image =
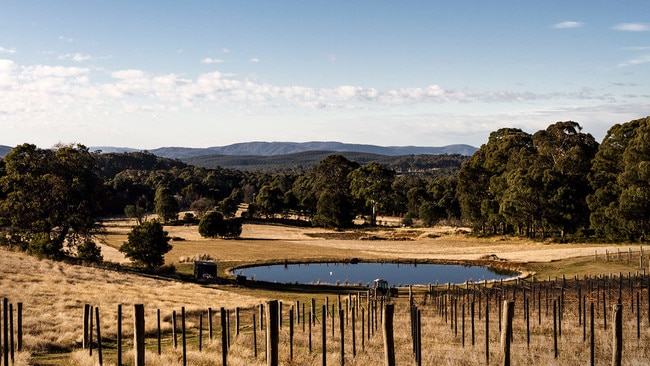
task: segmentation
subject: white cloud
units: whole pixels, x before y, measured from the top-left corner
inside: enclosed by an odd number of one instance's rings
[[[553,29],[566,29],[579,28],[584,26],[584,22],[572,21],[565,21],[563,22],[557,23],[552,26]]]
[[[78,63],[86,61],[91,59],[91,55],[85,55],[78,53],[74,53],[76,54],[70,54],[60,55],[58,58],[61,60],[71,60]]]
[[[222,51],[223,53],[227,54],[231,52],[230,49],[226,48],[223,48]]]
[[[127,70],[121,70],[110,73],[112,78],[121,79],[129,79],[140,78],[144,76],[144,72],[142,70],[131,69]]]
[[[650,63],[650,54],[646,54],[639,57],[631,59],[620,64],[617,66],[621,67]]]
[[[648,24],[640,23],[624,23],[613,26],[613,29],[623,31],[628,31],[639,32],[648,31],[650,30],[650,26]]]
[[[76,39],[70,37],[60,36],[59,35],[58,39],[66,42],[71,43],[76,42]]]
[[[214,64],[221,63],[225,62],[221,59],[211,58],[208,57],[201,60],[201,63],[206,64]]]
[[[258,63],[261,61],[257,58],[251,58],[249,61],[252,63]]]
[[[0,54],[4,53],[7,54],[15,54],[16,52],[16,50],[14,49],[7,49],[3,47],[0,47]]]

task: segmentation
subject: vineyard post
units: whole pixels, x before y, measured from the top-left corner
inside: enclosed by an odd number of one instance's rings
[[[157,351],[158,355],[161,355],[161,316],[160,309],[157,309]],[[118,305],[118,313],[118,317],[121,317],[121,305]],[[122,346],[118,345],[118,349]],[[121,324],[120,326],[119,330],[120,328],[121,330]]]
[[[290,353],[290,360],[293,360],[293,348],[294,328],[294,310],[293,306],[292,306],[289,311],[289,333]]]
[[[208,310],[208,330],[209,340],[212,341],[213,337],[213,321],[212,323],[213,317],[213,312],[211,307],[209,307]]]
[[[322,305],[322,318],[321,325],[322,323],[321,330],[322,352],[322,366],[326,366],[327,363],[326,358],[327,360],[326,354],[327,356],[326,341],[327,336],[326,331],[326,324],[327,309],[327,305]]]
[[[93,352],[93,308],[94,307],[90,306],[89,311],[89,327],[88,331],[89,345],[89,355],[92,356]]]
[[[14,345],[14,329],[13,308],[13,304],[9,303],[9,332],[10,338],[9,336],[10,352],[10,358],[13,365],[14,362],[14,356],[15,358],[14,350],[15,352]]]
[[[203,351],[202,350],[203,336],[203,312],[201,311],[199,315],[199,341],[198,339],[199,352]]]
[[[515,304],[513,301],[509,301],[505,300],[503,304],[503,318],[505,322],[502,328],[501,337],[501,346],[503,357],[503,366],[510,366],[510,351],[513,333],[513,328],[514,308]]]
[[[393,322],[394,304],[386,304],[383,308],[383,314],[382,318],[383,322],[383,340],[384,346],[385,366],[395,366],[395,353],[393,331]]]
[[[236,315],[236,319],[235,317],[236,325],[236,336],[239,336],[240,332],[240,308],[238,307],[237,306],[235,311]]]
[[[278,354],[279,332],[279,304],[278,300],[267,301],[266,311],[268,324],[267,325],[267,330],[266,334],[267,340],[267,366],[278,366]]]
[[[612,366],[621,366],[622,352],[623,344],[623,340],[622,307],[622,303],[618,303],[613,306],[614,330],[613,334],[612,355]]]
[[[486,365],[489,365],[489,296],[486,297],[485,306],[485,347],[486,361]]]
[[[22,325],[22,315],[23,303],[18,301],[17,306],[17,337],[17,349],[19,352],[22,351],[22,340],[23,336]]]
[[[121,366],[122,364],[122,304],[118,304],[117,313],[117,338],[116,343],[117,341],[117,366]]]
[[[99,312],[99,308],[95,307],[96,322],[97,336],[98,353],[98,357],[99,365],[102,366],[103,364],[102,351],[101,336],[100,319]]]
[[[362,339],[361,337],[362,345],[362,350],[365,350],[365,310],[363,307],[361,310],[361,333]]]
[[[343,309],[342,310],[340,306],[339,309],[339,319],[340,341],[340,358],[341,356],[340,362],[341,366],[345,365],[345,318],[344,320],[345,315]]]
[[[594,366],[595,362],[595,333],[594,335],[595,330],[594,327],[595,323],[594,318],[595,318],[594,313],[594,305],[593,300],[590,304],[590,366]]]
[[[355,309],[356,311],[356,306],[354,305],[353,304],[351,312],[352,332],[352,347],[353,357],[356,357],[356,328],[355,330],[356,325],[355,322],[356,314]]]
[[[89,331],[88,333],[90,305],[88,304],[84,304],[83,323],[83,337],[82,348],[84,349],[88,347],[89,343]]]
[[[557,302],[555,299],[553,302],[553,332],[554,352],[554,358],[558,358],[558,352],[557,321]]]
[[[253,312],[252,316],[253,340],[254,357],[257,358],[257,339],[256,318],[256,314]]]
[[[173,346],[176,350],[177,346],[177,334],[176,329],[177,331],[176,316],[176,312],[177,311],[173,310],[172,315],[172,330]]]
[[[134,366],[145,366],[145,328],[144,305],[142,304],[135,304],[134,307]]]
[[[226,310],[223,306],[220,309],[221,338],[222,348],[222,365],[227,365],[228,344],[227,323],[226,314]]]
[[[312,321],[311,323],[312,316],[311,311],[307,314],[309,314],[309,319],[308,324],[309,322],[308,331],[308,340],[309,352],[311,355],[312,351]],[[303,324],[304,326],[304,323]]]
[[[187,366],[187,351],[186,334],[185,307],[181,307],[181,320],[182,342],[182,362],[183,366]]]

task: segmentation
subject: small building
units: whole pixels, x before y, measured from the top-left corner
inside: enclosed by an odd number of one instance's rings
[[[194,261],[194,279],[217,279],[217,265],[215,262],[199,261]]]

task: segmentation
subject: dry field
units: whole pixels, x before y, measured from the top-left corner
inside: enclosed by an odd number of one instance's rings
[[[0,248],[0,297],[7,297],[13,303],[22,302],[24,306],[25,352],[17,356],[17,364],[94,364],[84,352],[76,351],[80,346],[83,305],[87,303],[99,307],[102,317],[102,334],[114,351],[116,307],[119,303],[124,305],[124,334],[131,334],[132,304],[143,303],[147,312],[147,333],[155,334],[155,309],[161,309],[163,316],[163,331],[168,336],[171,312],[184,307],[189,315],[187,328],[197,328],[198,314],[208,308],[250,308],[271,299],[277,299],[291,303],[317,297],[318,309],[327,294],[270,292],[239,288],[229,285],[201,285],[91,267],[78,266],[38,259]],[[298,228],[275,225],[246,224],[240,240],[206,239],[199,237],[196,226],[167,226],[174,248],[165,258],[167,264],[179,265],[181,261],[207,254],[220,263],[220,268],[263,262],[344,260],[354,258],[365,260],[477,260],[487,255],[494,255],[508,263],[525,263],[528,270],[542,276],[608,273],[634,270],[635,266],[620,261],[604,263],[604,252],[627,254],[628,246],[538,243],[504,238],[479,239],[468,237],[456,228],[442,227],[431,229],[398,229],[342,233],[310,228]],[[128,263],[116,248],[125,240],[131,223],[119,220],[105,222],[108,230],[101,237],[105,261]],[[429,336],[446,345],[434,345],[447,353],[427,357],[445,358],[449,353],[449,364],[456,364],[458,354],[457,343],[438,333],[428,319],[425,324],[430,330]],[[231,349],[232,364],[257,364],[252,357],[249,344],[251,336],[250,329]],[[199,353],[196,349],[196,336],[192,336],[192,364],[216,363],[220,356]],[[304,336],[299,342],[302,355],[291,364],[320,364],[320,355],[304,353],[307,341]],[[149,364],[177,364],[179,356],[177,351],[167,351],[163,356],[148,355]],[[400,347],[406,347],[408,331],[398,327]],[[380,334],[374,346],[368,345],[368,351],[381,355]],[[478,356],[462,356],[463,363],[476,364],[482,359]],[[360,360],[349,360],[348,364],[359,364],[375,358],[369,354]],[[398,364],[412,360],[407,351]],[[215,339],[206,347],[219,348],[219,342]],[[409,315],[402,311],[396,315],[401,320]],[[599,253],[601,260],[594,263],[594,251]],[[336,351],[329,356],[336,364]],[[286,346],[283,352],[288,363]],[[331,347],[337,347],[334,339]]]

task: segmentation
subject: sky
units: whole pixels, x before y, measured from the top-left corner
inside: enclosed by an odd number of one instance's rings
[[[203,1],[137,0],[0,0],[0,144],[12,146],[29,142],[45,149],[59,143],[151,149],[166,146],[205,147],[252,141],[332,141],[390,146],[441,146],[451,144],[483,145],[498,128],[512,127],[533,133],[558,121],[576,121],[600,142],[610,126],[650,115],[650,1],[553,0],[537,1],[513,0],[403,0],[217,0]]]

